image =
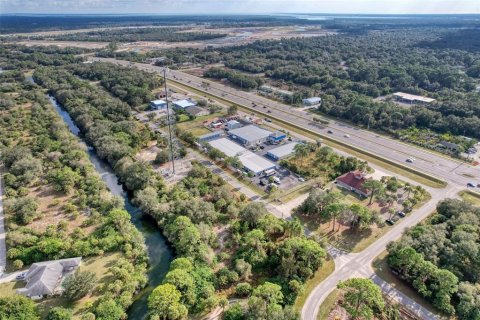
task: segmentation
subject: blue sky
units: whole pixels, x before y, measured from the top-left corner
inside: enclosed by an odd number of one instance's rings
[[[0,12],[5,13],[101,13],[108,14],[121,13],[176,14],[249,13],[287,13],[291,12],[320,13],[379,13],[402,14],[453,13],[480,13],[480,0],[222,0],[93,0],[0,0]]]

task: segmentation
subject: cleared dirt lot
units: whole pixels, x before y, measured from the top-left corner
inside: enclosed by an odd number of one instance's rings
[[[279,27],[259,27],[237,28],[206,28],[202,26],[197,26],[184,29],[178,32],[203,32],[227,34],[227,36],[222,38],[195,41],[181,42],[147,41],[140,41],[132,43],[119,44],[119,51],[130,51],[143,52],[155,50],[174,48],[193,48],[218,47],[247,44],[259,40],[264,40],[269,39],[278,40],[284,38],[321,36],[336,33],[334,32],[325,30],[318,26],[308,27],[291,26]],[[53,45],[61,47],[66,47],[70,46],[94,49],[102,48],[106,46],[107,42],[99,42],[40,40],[25,40],[18,43],[29,46],[40,45],[48,46]],[[53,36],[62,34],[73,33],[77,33],[103,29],[99,28],[97,29],[87,29],[56,31],[42,32],[31,34],[22,34],[25,35],[49,35]],[[121,28],[127,32],[129,28]]]

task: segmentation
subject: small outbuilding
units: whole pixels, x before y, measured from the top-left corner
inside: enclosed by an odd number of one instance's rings
[[[238,129],[236,128],[241,128],[243,126],[239,121],[235,120],[231,120],[227,122],[227,125],[226,125],[229,130]]]
[[[150,108],[153,110],[161,110],[166,108],[167,104],[165,100],[159,99],[158,100],[154,100],[150,102]]]
[[[204,116],[209,114],[209,111],[203,108],[196,106],[192,106],[185,108],[185,112],[190,115],[196,117]]]
[[[270,134],[268,138],[268,140],[270,143],[277,144],[281,142],[285,139],[287,138],[287,134],[283,132],[279,131],[277,131],[275,132]]]
[[[189,107],[196,106],[196,103],[192,101],[187,99],[182,99],[184,100],[179,100],[173,101],[173,108],[177,110],[184,110]]]

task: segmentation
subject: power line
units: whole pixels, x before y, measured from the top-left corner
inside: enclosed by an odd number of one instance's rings
[[[165,96],[166,102],[167,114],[167,118],[169,133],[169,139],[172,167],[172,173],[175,174],[175,166],[174,159],[173,142],[171,124],[171,117],[168,98],[166,75],[167,70],[166,66],[164,69],[163,67],[164,83]]]

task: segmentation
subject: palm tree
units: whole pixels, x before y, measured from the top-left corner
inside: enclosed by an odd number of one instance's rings
[[[335,231],[335,224],[338,217],[345,214],[348,209],[348,205],[347,205],[343,203],[337,203],[339,202],[328,205],[325,209],[324,213],[327,218],[329,218],[329,223],[330,225],[330,221],[333,221],[332,231]],[[340,229],[340,224],[339,227]]]
[[[287,221],[285,227],[286,234],[290,237],[297,237],[302,235],[304,231],[303,228],[303,226],[298,218],[293,219],[295,220]]]
[[[404,185],[404,193],[407,193],[407,199],[409,198],[411,193],[414,189],[414,188],[410,183],[406,182]]]
[[[377,180],[372,179],[368,179],[363,185],[363,187],[371,192],[370,196],[370,200],[368,204],[369,205],[371,205],[373,201],[373,197],[381,191],[384,187],[382,182]]]
[[[305,144],[296,144],[294,148],[294,155],[299,158],[302,159],[302,164],[304,164],[304,158],[308,156],[309,152],[309,147]]]

